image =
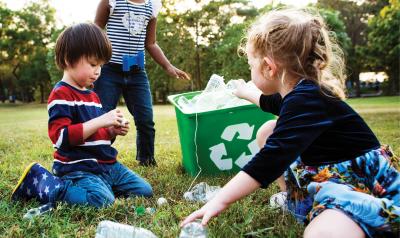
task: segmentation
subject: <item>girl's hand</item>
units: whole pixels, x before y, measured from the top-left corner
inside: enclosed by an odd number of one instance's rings
[[[217,216],[218,215],[227,208],[228,208],[228,204],[222,203],[214,199],[213,199],[202,207],[202,208],[194,212],[187,217],[185,219],[180,225],[182,227],[198,218],[202,218],[202,222],[200,223],[204,226],[207,225],[208,221],[213,217]]]
[[[238,97],[249,101],[258,106],[259,106],[259,100],[262,93],[251,81],[247,83],[242,79],[237,79],[239,80],[233,80],[233,84],[234,84],[236,88],[232,93]]]
[[[102,127],[121,126],[121,124],[123,120],[123,116],[122,112],[118,109],[114,109],[106,113],[99,117],[98,118],[98,119],[102,125]]]
[[[166,67],[166,71],[168,75],[173,77],[176,78],[190,80],[190,79],[189,75],[185,72],[179,69],[172,65],[170,65],[167,69]]]
[[[246,83],[243,79],[239,79],[237,80],[233,80],[234,85],[236,86],[236,90],[233,91],[233,94],[240,98],[247,99],[248,99],[249,95],[251,95],[251,94],[254,90],[251,86]]]

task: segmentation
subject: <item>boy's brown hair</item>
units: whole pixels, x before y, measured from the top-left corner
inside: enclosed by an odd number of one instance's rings
[[[55,48],[55,57],[56,63],[59,69],[63,70],[67,68],[67,66],[74,66],[83,56],[88,58],[93,57],[97,60],[105,63],[109,61],[111,57],[111,43],[106,35],[97,25],[90,23],[80,23],[75,25],[74,25],[67,28],[60,34],[57,40]]]

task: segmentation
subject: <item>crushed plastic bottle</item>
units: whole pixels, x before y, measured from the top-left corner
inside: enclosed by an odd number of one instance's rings
[[[39,207],[28,210],[28,212],[22,217],[25,219],[32,219],[37,216],[41,215],[47,212],[49,212],[54,209],[54,204],[50,203],[47,203],[47,204],[40,206]]]
[[[224,78],[218,75],[213,74],[210,78],[203,92],[197,95],[189,100],[183,96],[178,98],[177,103],[183,112],[188,113],[209,111],[214,110],[239,106],[251,104],[247,100],[241,99],[237,97],[232,93],[237,87],[234,81],[230,80],[226,85],[224,82]]]
[[[216,186],[209,186],[206,182],[202,182],[193,186],[191,190],[184,193],[184,199],[188,200],[189,201],[196,201],[205,203],[209,201],[218,193],[221,188],[222,187]]]
[[[183,227],[179,236],[179,238],[207,238],[208,234],[206,227],[202,226],[201,224],[201,220],[198,219],[193,222],[191,222],[187,224]]]
[[[99,223],[97,227],[95,238],[158,238],[152,232],[146,229],[142,228],[114,222],[106,220]]]
[[[273,194],[270,198],[270,207],[273,208],[283,208],[281,209],[286,210],[287,208],[287,192],[278,192],[280,193]]]

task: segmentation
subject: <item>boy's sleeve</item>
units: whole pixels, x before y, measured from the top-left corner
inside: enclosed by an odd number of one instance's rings
[[[325,103],[317,97],[314,98],[300,95],[289,98],[282,105],[282,109],[274,131],[267,140],[264,146],[249,162],[242,170],[260,183],[261,187],[265,188],[282,174],[307,148],[317,138],[328,128],[334,123],[329,117],[328,110]]]
[[[48,113],[49,117],[48,126],[48,134],[52,142],[54,147],[58,149],[66,149],[71,146],[79,145],[84,143],[83,136],[83,123],[78,123],[74,124],[73,121],[74,113],[72,109],[74,102],[68,95],[60,90],[53,90],[49,97],[48,104]]]

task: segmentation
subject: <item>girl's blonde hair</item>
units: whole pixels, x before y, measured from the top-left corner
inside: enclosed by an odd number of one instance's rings
[[[283,84],[286,74],[298,77],[313,80],[319,85],[324,93],[340,99],[345,99],[344,86],[345,79],[343,51],[341,50],[332,34],[328,30],[321,16],[309,12],[305,10],[293,9],[285,9],[283,10],[274,10],[263,16],[249,29],[245,44],[240,47],[240,50],[248,54],[250,53],[261,60],[267,56],[271,58],[277,66],[279,75]]]

